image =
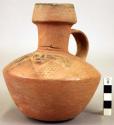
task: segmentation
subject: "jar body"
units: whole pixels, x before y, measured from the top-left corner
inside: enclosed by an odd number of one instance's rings
[[[100,79],[100,75],[96,69],[92,66],[79,58],[72,55],[64,52],[50,51],[42,50],[44,51],[37,51],[22,57],[16,60],[12,63],[7,66],[4,70],[4,75],[8,88],[13,99],[18,107],[23,113],[29,117],[40,120],[47,121],[61,121],[70,119],[76,116],[81,112],[82,112],[92,97],[98,85]]]

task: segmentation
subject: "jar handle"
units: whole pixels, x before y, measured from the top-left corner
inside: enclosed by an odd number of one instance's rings
[[[74,37],[76,41],[77,45],[77,51],[76,56],[77,56],[83,59],[84,60],[85,60],[88,52],[88,49],[89,45],[88,40],[86,36],[82,31],[74,29],[71,29],[71,33]]]

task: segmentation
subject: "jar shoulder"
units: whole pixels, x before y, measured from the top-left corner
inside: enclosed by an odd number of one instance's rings
[[[22,56],[15,60],[4,68],[4,74],[8,74],[24,78],[37,79],[48,79],[69,80],[79,80],[95,78],[99,78],[100,76],[100,74],[93,66],[82,60],[78,57],[72,55],[68,53],[55,52],[45,51],[35,51],[35,52]]]

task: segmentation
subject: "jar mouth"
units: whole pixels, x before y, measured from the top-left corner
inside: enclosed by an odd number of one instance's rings
[[[38,5],[51,6],[60,6],[73,7],[74,9],[74,5],[71,3],[37,3],[34,5],[38,6],[36,5],[40,6]]]
[[[63,22],[73,24],[77,22],[77,18],[76,17],[74,5],[70,3],[36,3],[34,9],[32,20],[33,23],[44,22]]]

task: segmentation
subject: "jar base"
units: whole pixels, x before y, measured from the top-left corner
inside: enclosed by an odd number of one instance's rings
[[[41,120],[34,118],[28,117],[27,115],[27,118],[36,122],[48,123],[49,124],[58,123],[62,123],[70,121],[74,119],[75,117],[70,118],[62,120],[51,120],[53,121],[49,120]]]

